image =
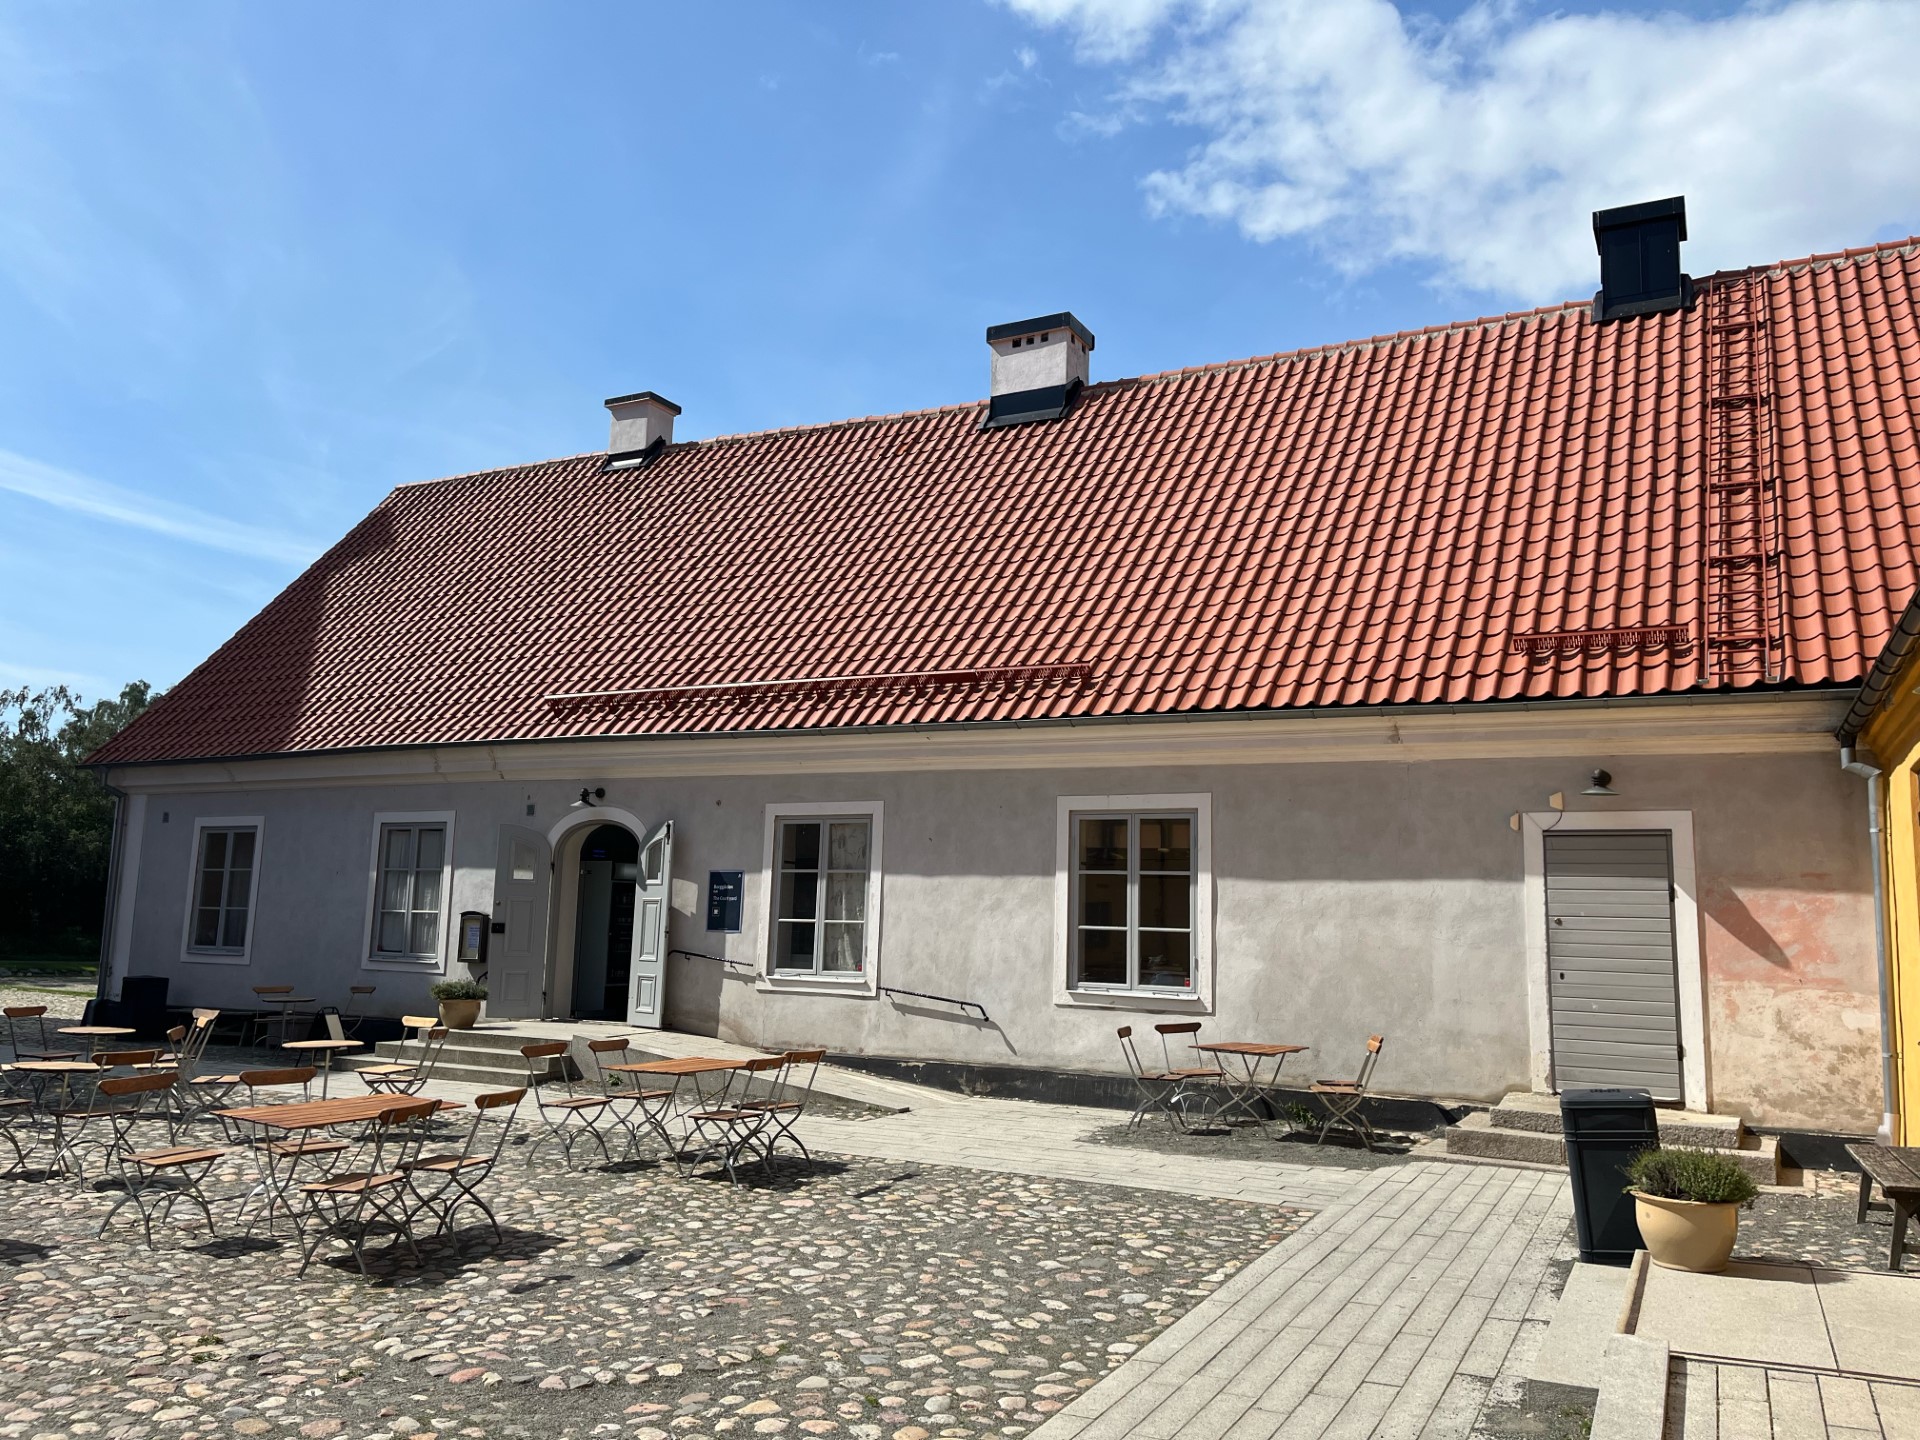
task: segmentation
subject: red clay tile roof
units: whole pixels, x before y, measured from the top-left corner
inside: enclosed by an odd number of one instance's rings
[[[982,433],[979,404],[676,445],[643,471],[603,474],[595,454],[401,488],[94,760],[111,763],[488,740],[1661,694],[1701,687],[1706,529],[1707,328],[1714,288],[1752,280],[1768,308],[1785,593],[1780,682],[1804,687],[1859,682],[1915,586],[1920,543],[1920,239],[1704,281],[1693,309],[1594,326],[1583,303],[1308,351],[1090,386],[1064,420]],[[556,694],[651,692],[556,702]]]

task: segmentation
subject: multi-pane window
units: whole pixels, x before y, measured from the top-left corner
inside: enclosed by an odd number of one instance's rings
[[[381,827],[373,948],[376,955],[390,957],[436,957],[440,950],[442,884],[447,828],[442,824],[391,824]]]
[[[774,972],[782,974],[859,976],[865,971],[867,915],[870,873],[871,822],[863,817],[780,821],[776,848]]]
[[[1093,988],[1188,990],[1194,989],[1193,934],[1194,886],[1193,838],[1195,822],[1192,815],[1106,814],[1073,817],[1074,972],[1076,985]]]
[[[197,862],[191,949],[240,953],[246,949],[257,833],[253,827],[239,828],[209,828],[201,830]]]

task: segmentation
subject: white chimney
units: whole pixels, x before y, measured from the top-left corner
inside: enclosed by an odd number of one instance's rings
[[[990,400],[982,429],[1061,418],[1071,406],[1077,391],[1089,381],[1089,356],[1095,345],[1094,335],[1069,311],[988,328],[985,336],[992,350]]]
[[[682,408],[649,390],[634,394],[610,398],[604,402],[611,415],[611,431],[608,452],[608,469],[622,462],[636,463],[672,442],[674,420]]]

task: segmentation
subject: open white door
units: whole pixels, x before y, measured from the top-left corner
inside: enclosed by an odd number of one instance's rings
[[[652,1028],[661,1028],[671,879],[672,822],[667,821],[651,834],[641,846],[636,897],[633,947],[627,1019],[630,1024]]]
[[[488,1015],[500,1019],[541,1018],[545,1012],[547,908],[551,882],[550,852],[545,836],[514,824],[499,826],[492,920],[506,929],[489,936]]]

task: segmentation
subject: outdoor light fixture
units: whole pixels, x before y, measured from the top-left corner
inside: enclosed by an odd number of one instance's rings
[[[1612,775],[1604,769],[1596,769],[1590,774],[1591,784],[1581,792],[1584,796],[1607,797],[1616,796],[1618,792],[1611,788]]]
[[[579,798],[572,802],[570,808],[586,808],[592,806],[605,797],[605,789],[600,787],[588,788],[583,787],[579,794]]]

